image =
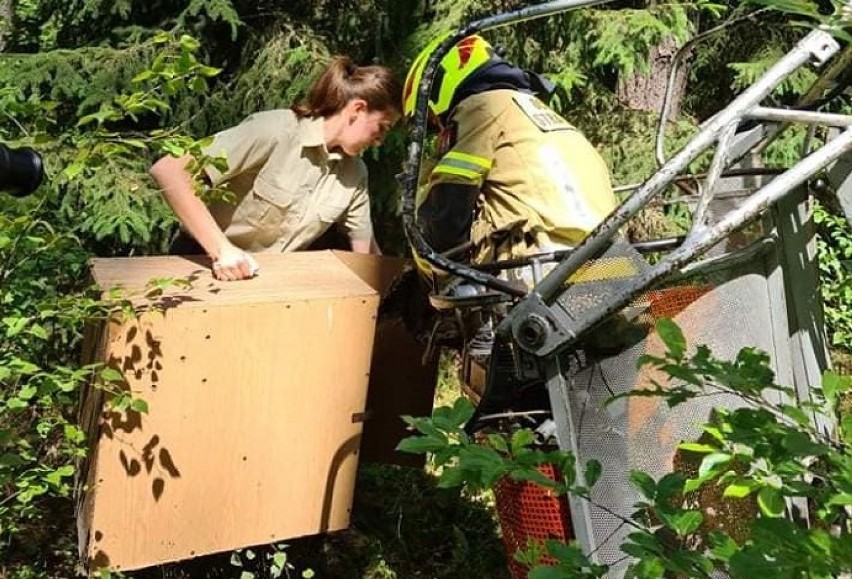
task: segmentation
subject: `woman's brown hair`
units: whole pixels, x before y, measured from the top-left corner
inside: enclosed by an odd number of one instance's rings
[[[347,56],[336,56],[332,61],[324,73],[313,83],[306,100],[291,106],[298,117],[329,117],[341,110],[351,99],[363,99],[371,111],[384,111],[393,110],[401,113],[401,85],[391,70],[386,67],[376,65],[358,66]]]

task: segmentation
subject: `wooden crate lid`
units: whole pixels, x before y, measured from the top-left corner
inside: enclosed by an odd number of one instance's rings
[[[213,305],[240,304],[366,296],[376,295],[377,291],[355,274],[333,251],[318,251],[280,254],[254,254],[260,268],[260,274],[254,278],[235,282],[219,281],[213,278],[206,256],[166,256],[111,258],[96,258],[89,261],[94,282],[105,291],[118,287],[123,289],[126,297],[135,302],[145,302],[144,292],[152,280],[166,278],[186,279],[192,283],[190,288],[175,286],[167,288],[160,302],[167,306],[198,307]]]

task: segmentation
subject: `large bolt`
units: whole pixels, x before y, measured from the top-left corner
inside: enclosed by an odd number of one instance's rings
[[[542,316],[535,314],[530,314],[527,318],[522,321],[518,328],[518,340],[522,346],[528,349],[533,350],[537,349],[544,345],[550,333],[550,328],[547,322]]]

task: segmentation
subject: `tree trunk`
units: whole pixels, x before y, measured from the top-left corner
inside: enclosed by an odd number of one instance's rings
[[[646,73],[636,72],[633,76],[620,78],[617,89],[617,97],[624,106],[634,110],[657,112],[661,112],[665,95],[666,87],[674,58],[678,49],[674,37],[668,37],[652,49],[649,58],[649,69]],[[681,64],[674,82],[669,118],[673,119],[677,117],[682,99],[685,93],[687,76],[687,66]]]
[[[12,31],[14,11],[12,0],[0,0],[0,52],[4,52],[7,44],[6,38]]]

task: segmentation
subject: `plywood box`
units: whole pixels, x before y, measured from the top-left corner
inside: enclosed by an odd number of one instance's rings
[[[438,373],[438,357],[434,353],[427,355],[425,345],[417,341],[407,328],[401,317],[385,313],[378,318],[374,342],[364,428],[361,446],[361,459],[365,461],[416,467],[424,466],[424,456],[395,451],[400,440],[411,435],[401,415],[426,416],[431,415]],[[368,284],[379,292],[383,299],[388,296],[394,282],[406,267],[414,267],[409,260],[346,252],[335,252],[336,256]]]
[[[359,261],[360,277],[346,262],[346,254],[327,251],[258,256],[262,275],[239,283],[213,281],[206,264],[179,257],[97,259],[91,264],[94,279],[104,290],[121,284],[131,295],[153,278],[174,277],[194,280],[191,289],[171,289],[159,300],[164,309],[143,311],[135,319],[112,321],[88,340],[92,358],[105,361],[122,373],[127,387],[149,404],[147,414],[107,412],[101,391],[89,388],[81,406],[81,420],[94,445],[82,474],[78,510],[81,552],[91,566],[127,570],[248,546],[344,528],[349,523],[380,293],[365,281],[382,261]]]

